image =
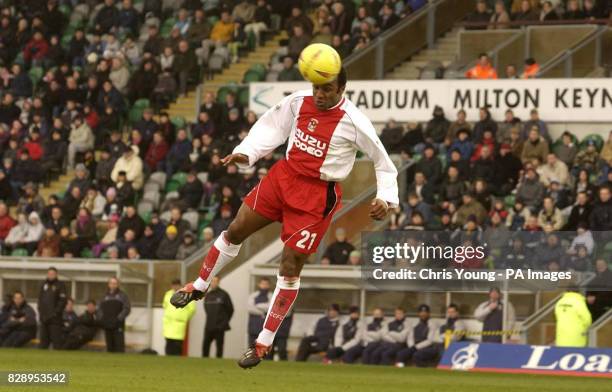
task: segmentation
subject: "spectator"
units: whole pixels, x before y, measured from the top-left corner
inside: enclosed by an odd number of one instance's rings
[[[283,70],[279,72],[278,77],[278,81],[300,81],[304,79],[301,74],[294,64],[294,58],[290,56],[285,56],[283,60]]]
[[[589,290],[586,297],[589,310],[591,312],[593,321],[597,320],[600,317],[610,308],[612,307],[612,272],[608,269],[608,265],[606,261],[602,256],[595,261],[595,270],[596,276],[589,282],[588,286]]]
[[[335,237],[336,241],[328,246],[323,257],[329,261],[327,262],[322,261],[323,264],[342,265],[347,264],[348,259],[351,252],[355,249],[353,245],[348,242],[346,236],[346,231],[342,228],[337,228],[335,232]]]
[[[94,136],[90,127],[84,122],[82,117],[76,117],[73,121],[70,133],[68,149],[68,168],[73,169],[75,165],[76,154],[92,149],[94,146]]]
[[[365,331],[365,324],[360,320],[359,307],[355,306],[351,306],[349,309],[349,319],[337,329],[333,344],[327,351],[325,359],[325,363],[332,363],[333,360],[342,358],[347,351],[361,344],[361,339]]]
[[[131,146],[130,148],[126,149],[123,155],[116,162],[111,173],[111,178],[114,182],[118,182],[119,172],[125,172],[126,179],[134,190],[139,190],[142,188],[144,181],[144,176],[142,160],[139,156],[139,149],[135,146]]]
[[[599,198],[598,202],[596,202],[590,215],[590,224],[589,226],[592,231],[608,232],[612,231],[612,200],[611,189],[607,186],[602,186],[598,191]],[[610,235],[605,233],[601,233],[601,235]]]
[[[78,317],[74,311],[74,300],[71,298],[67,298],[65,307],[62,313],[62,326],[61,333],[62,331],[61,339],[61,343],[60,350],[65,345],[66,339],[69,334],[76,326],[78,322]]]
[[[456,120],[450,124],[446,138],[451,142],[455,140],[458,136],[459,131],[463,129],[467,131],[469,136],[472,130],[472,124],[466,121],[466,114],[465,110],[461,109],[457,112]]]
[[[434,143],[439,144],[443,143],[446,136],[448,132],[450,126],[450,122],[446,118],[442,107],[436,105],[433,112],[433,118],[428,122],[424,134],[426,143]]]
[[[233,36],[235,26],[229,11],[222,11],[220,20],[213,26],[209,39],[202,42],[202,51],[198,52],[202,54],[204,62],[207,62],[211,47],[222,47],[227,45],[231,40]]]
[[[549,149],[547,141],[541,136],[536,126],[533,126],[529,132],[528,138],[523,147],[521,159],[524,164],[530,162],[534,159],[538,159],[541,163],[545,161],[549,153]]]
[[[175,260],[179,247],[181,244],[181,238],[179,237],[177,227],[173,225],[169,225],[166,230],[166,234],[160,243],[156,253],[157,258],[163,260]]]
[[[578,169],[582,169],[586,170],[590,174],[595,174],[597,170],[597,166],[599,161],[599,155],[594,140],[588,140],[586,144],[586,149],[583,149],[577,153],[574,163],[575,170]]]
[[[189,79],[193,74],[197,66],[197,60],[195,54],[190,48],[187,40],[181,40],[178,45],[178,51],[173,62],[172,68],[178,81],[179,87],[179,93],[183,96],[185,96],[187,91],[187,86]]]
[[[196,9],[194,14],[194,18],[191,22],[184,37],[189,41],[190,46],[195,47],[200,46],[203,41],[209,38],[211,31],[211,27],[207,20],[205,16],[206,15],[203,9]]]
[[[512,16],[512,20],[519,21],[527,23],[537,21],[539,17],[533,9],[531,4],[529,0],[522,0],[519,11],[515,12]]]
[[[456,212],[453,218],[453,222],[460,227],[467,223],[467,222],[470,217],[474,217],[479,225],[483,224],[486,218],[487,213],[483,206],[474,197],[473,193],[468,192],[463,195],[462,199],[463,203]]]
[[[516,187],[522,167],[521,161],[511,153],[511,146],[508,144],[502,144],[500,147],[500,156],[495,159],[494,164],[494,173],[496,173],[493,181],[498,195],[507,195]]]
[[[546,123],[540,119],[538,110],[533,108],[530,112],[530,119],[524,123],[522,138],[523,140],[529,138],[530,131],[536,126],[539,134],[539,136],[543,137],[547,142],[551,143],[551,138],[549,133],[548,128]]]
[[[254,342],[263,327],[267,311],[270,304],[270,300],[272,296],[270,292],[270,280],[264,276],[258,283],[258,290],[250,294],[247,304],[249,316],[248,323],[248,338],[249,342]]]
[[[256,45],[259,46],[261,45],[261,33],[266,31],[271,24],[271,14],[269,8],[269,6],[266,2],[266,0],[257,0],[257,6],[254,12],[253,20],[246,24],[244,30],[246,34],[253,33],[256,38]]]
[[[510,17],[507,11],[503,0],[499,0],[495,2],[494,12],[491,16],[489,21],[490,23],[488,27],[490,29],[508,29],[510,26]],[[481,6],[477,5],[477,10],[474,16],[476,16],[480,19],[485,16],[481,14],[476,14]],[[474,21],[483,22],[480,20],[476,20]]]
[[[581,20],[585,18],[585,13],[580,9],[580,5],[578,1],[576,0],[568,0],[567,3],[567,9],[565,13],[563,15],[563,19],[568,20]]]
[[[137,239],[141,237],[144,230],[145,224],[141,217],[137,214],[136,209],[133,205],[129,205],[125,207],[125,214],[121,220],[119,224],[117,235],[121,239],[124,235],[125,231],[129,230],[133,231],[136,238]]]
[[[466,323],[460,317],[459,308],[456,304],[452,303],[447,307],[445,323],[440,326],[438,335],[439,341],[437,345],[441,353],[444,349],[444,345],[447,339],[451,342],[455,342],[465,340],[466,332],[468,331]]]
[[[58,270],[54,267],[50,267],[47,271],[47,278],[41,285],[39,292],[38,303],[38,309],[40,321],[40,348],[47,349],[51,343],[54,349],[60,349],[62,345],[62,314],[67,301],[66,292],[66,288],[63,282],[58,280]]]
[[[482,330],[482,341],[489,343],[503,343],[503,335],[511,335],[514,330],[515,318],[515,313],[514,308],[511,303],[504,304],[501,300],[501,291],[496,287],[492,287],[489,291],[489,299],[478,306],[474,313],[474,317],[483,323]],[[505,321],[503,306],[507,306]]]
[[[203,195],[204,191],[202,183],[196,176],[196,171],[191,171],[187,176],[187,180],[185,184],[179,189],[179,194],[180,198],[185,204],[187,208],[193,209],[197,209],[200,205]]]
[[[373,351],[372,351],[368,357],[368,351],[364,352],[363,363],[378,364],[388,365],[392,364],[396,354],[403,348],[409,331],[409,325],[405,315],[405,311],[400,308],[395,308],[394,320],[387,324],[382,337],[383,341],[379,347]]]
[[[298,361],[306,361],[311,354],[327,350],[332,344],[335,335],[339,324],[339,305],[335,304],[331,304],[328,308],[325,316],[319,319],[311,332],[301,340],[295,360]]]
[[[170,297],[182,286],[179,279],[172,280],[172,288],[165,293],[162,304],[164,312],[163,321],[163,334],[166,341],[165,351],[165,355],[181,356],[183,352],[183,346],[189,322],[195,312],[195,301],[182,308],[176,308],[170,304]]]
[[[100,302],[99,306],[100,318],[100,325],[105,331],[105,339],[108,352],[125,352],[125,321],[131,310],[130,302],[128,297],[120,288],[118,278],[113,277],[108,280],[108,290]]]
[[[290,37],[295,33],[295,26],[302,26],[302,32],[308,35],[312,34],[313,30],[313,23],[310,18],[303,13],[302,9],[298,6],[291,7],[291,16],[286,19],[284,26]]]
[[[390,4],[386,3],[382,7],[380,17],[379,15],[378,25],[381,31],[385,31],[389,29],[399,22],[400,20],[399,16],[395,14],[393,9]]]
[[[211,344],[214,340],[216,344],[216,358],[223,358],[224,339],[224,335],[230,328],[229,324],[234,312],[234,308],[230,296],[226,291],[219,287],[220,279],[217,275],[212,279],[211,284],[204,301],[204,307],[206,314],[206,322],[204,334],[202,357],[209,357]]]
[[[342,362],[350,364],[355,363],[363,353],[366,348],[369,347],[373,348],[378,345],[382,337],[382,330],[384,326],[384,315],[381,308],[374,308],[371,322],[367,325],[363,334],[360,338],[360,343],[348,349],[342,357]]]
[[[469,79],[498,79],[497,73],[495,69],[491,64],[488,55],[485,53],[481,53],[478,58],[478,62],[475,66],[471,68],[466,72],[465,77]],[[488,22],[488,15],[487,20]]]
[[[184,260],[186,259],[197,251],[198,247],[195,241],[195,238],[192,232],[186,231],[182,236],[182,242],[179,246],[176,255],[176,260]]]
[[[293,27],[293,35],[289,37],[288,48],[288,55],[297,60],[302,51],[311,41],[311,36],[306,34],[302,25],[297,25]]]
[[[561,143],[557,143],[553,151],[556,156],[564,163],[569,167],[572,167],[576,155],[578,150],[573,140],[573,136],[570,132],[566,131],[562,134]]]
[[[540,22],[551,22],[556,21],[560,18],[559,17],[557,13],[554,9],[552,3],[549,1],[544,1],[542,4],[542,8],[540,12],[539,19]]]
[[[22,347],[30,341],[35,338],[37,326],[36,321],[36,314],[33,308],[27,303],[23,294],[21,291],[15,291],[12,297],[12,301],[6,310],[7,318],[0,326],[0,347]]]
[[[437,328],[430,318],[430,309],[428,305],[423,304],[418,307],[418,322],[412,328],[408,328],[408,332],[406,342],[406,347],[399,350],[394,357],[389,357],[383,358],[385,364],[390,364],[395,361],[395,367],[403,367],[412,359],[417,367],[424,367],[438,357],[438,349],[436,345]]]
[[[532,79],[537,77],[540,67],[539,65],[534,58],[530,57],[525,60],[523,72],[521,75],[522,80],[523,79]]]
[[[563,347],[586,347],[587,343],[587,331],[592,322],[592,318],[587,306],[586,298],[578,292],[573,290],[567,290],[555,305],[556,331],[556,340],[555,345]]]
[[[96,310],[96,304],[94,300],[89,300],[86,305],[86,310],[82,315],[78,317],[76,324],[64,339],[64,343],[61,349],[68,350],[76,350],[80,348],[88,342],[93,340],[99,326],[99,316]]]
[[[332,6],[332,14],[329,21],[330,23],[331,33],[335,35],[343,36],[350,33],[351,29],[351,22],[349,19],[349,15],[343,3],[339,2],[335,2]],[[385,16],[383,11],[383,18]]]

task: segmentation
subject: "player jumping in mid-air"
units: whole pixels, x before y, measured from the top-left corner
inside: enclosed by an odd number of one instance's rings
[[[262,330],[254,343],[237,363],[241,368],[255,367],[267,353],[284,318],[291,308],[298,294],[301,270],[309,255],[315,252],[341,202],[341,190],[338,183],[347,177],[353,167],[357,150],[364,152],[374,163],[377,182],[377,194],[371,205],[369,216],[377,220],[384,219],[391,205],[398,205],[397,170],[388,156],[369,119],[351,102],[343,96],[347,79],[343,68],[337,78],[327,84],[313,85],[312,90],[299,91],[286,97],[279,103],[270,109],[254,124],[247,137],[222,162],[226,165],[233,163],[251,166],[289,139],[285,158],[275,163],[269,172],[245,198],[233,222],[216,240],[204,260],[197,280],[188,284],[173,295],[170,302],[177,307],[184,307],[191,301],[203,298],[213,277],[238,255],[241,245],[246,238],[274,221],[282,222],[281,238],[284,246],[276,285]]]

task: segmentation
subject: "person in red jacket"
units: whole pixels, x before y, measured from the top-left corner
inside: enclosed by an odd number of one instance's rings
[[[37,161],[41,159],[43,155],[44,151],[41,142],[40,137],[40,133],[37,129],[33,129],[31,133],[29,140],[24,144],[24,148],[28,150],[30,157],[33,161]]]
[[[10,231],[16,224],[16,222],[9,214],[8,206],[4,202],[0,202],[0,248]]]
[[[49,46],[43,35],[40,31],[36,31],[26,45],[23,52],[24,60],[28,63],[34,62],[35,64],[40,65],[42,61],[46,56],[49,50]]]
[[[152,171],[156,171],[159,163],[164,161],[169,149],[168,143],[166,141],[161,131],[156,131],[153,136],[153,141],[149,146],[145,158],[145,162]]]

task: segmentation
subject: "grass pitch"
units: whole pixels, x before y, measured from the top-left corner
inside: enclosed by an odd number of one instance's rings
[[[611,387],[610,380],[572,377],[470,373],[454,372],[431,369],[381,367],[357,365],[338,365],[328,366],[318,363],[264,362],[254,369],[243,371],[231,360],[165,357],[134,354],[116,354],[85,352],[65,352],[41,351],[34,349],[0,349],[0,371],[17,370],[66,370],[70,372],[69,386],[0,386],[0,391],[15,392],[20,391],[77,391],[81,392],[98,391],[109,392],[113,391],[218,392],[280,391],[285,392],[363,391],[372,392],[400,391],[405,392],[476,392],[506,391],[519,392],[565,392],[609,392]]]

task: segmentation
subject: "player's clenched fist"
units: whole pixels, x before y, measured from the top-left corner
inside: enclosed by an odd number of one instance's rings
[[[372,219],[377,220],[381,220],[385,218],[387,214],[388,210],[388,204],[384,201],[380,199],[374,199],[371,204],[371,206],[369,215]]]
[[[247,164],[249,163],[249,159],[246,155],[237,153],[238,154],[230,154],[225,157],[221,159],[221,163],[225,166],[227,166],[232,163],[241,164]]]

